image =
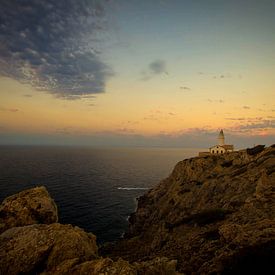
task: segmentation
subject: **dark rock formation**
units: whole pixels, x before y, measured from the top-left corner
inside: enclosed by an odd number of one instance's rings
[[[0,206],[0,226],[2,234],[0,236],[0,274],[30,274],[59,275],[63,274],[150,275],[160,274],[167,275],[179,274],[176,269],[185,274],[273,274],[275,255],[275,151],[274,147],[262,148],[252,151],[245,150],[228,154],[197,157],[179,162],[170,176],[146,194],[138,199],[138,209],[129,219],[130,225],[125,239],[115,244],[104,245],[99,256],[95,236],[91,233],[86,233],[81,228],[56,223],[58,218],[55,204],[44,187],[30,189],[8,198]]]
[[[178,260],[178,270],[187,274],[256,274],[274,274],[270,268],[275,260],[275,252],[274,248],[275,234],[275,147],[270,147],[265,149],[261,146],[252,151],[242,151],[225,154],[192,158],[179,162],[170,176],[139,199],[137,211],[130,218],[130,226],[125,239],[114,245],[102,247],[102,254],[114,258],[121,257],[131,262],[140,259],[147,261],[159,256],[164,256]]]
[[[247,150],[247,154],[251,155],[255,155],[263,151],[265,147],[265,145],[258,145],[252,148],[248,148]]]
[[[5,231],[6,229],[18,226],[22,226],[41,223],[50,224],[58,221],[58,217],[57,208],[55,202],[51,198],[45,187],[37,187],[32,189],[26,190],[19,193],[6,198],[3,202],[0,207],[0,233]]]

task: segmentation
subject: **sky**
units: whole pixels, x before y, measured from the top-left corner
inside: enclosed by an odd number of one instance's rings
[[[196,0],[58,0],[0,0],[0,144],[119,146],[146,146],[207,148],[215,144],[219,130],[224,129],[226,142],[240,148],[261,144],[272,145],[275,139],[275,1],[271,0]]]

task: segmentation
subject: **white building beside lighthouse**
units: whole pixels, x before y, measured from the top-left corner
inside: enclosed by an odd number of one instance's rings
[[[211,147],[210,147],[208,152],[199,152],[199,156],[205,156],[213,154],[221,154],[225,153],[232,152],[234,151],[234,147],[233,145],[225,144],[225,137],[222,129],[221,129],[218,136],[218,144]]]
[[[234,148],[234,146],[232,145],[225,144],[225,139],[224,135],[223,130],[221,130],[218,136],[218,144],[209,148],[210,153],[213,154],[221,154],[229,152],[233,152]]]

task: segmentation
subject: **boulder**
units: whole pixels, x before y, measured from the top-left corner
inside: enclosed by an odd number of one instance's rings
[[[0,233],[1,233],[10,228],[15,227],[41,223],[45,224],[49,224],[57,222],[58,220],[57,206],[49,194],[45,187],[41,186],[23,191],[17,194],[11,196],[5,199],[2,203],[0,207]]]
[[[97,254],[98,250],[96,243],[96,238],[93,234],[84,232],[82,229],[68,225],[64,225],[56,223],[50,225],[40,224],[21,227],[15,227],[7,230],[0,235],[0,274],[7,274],[11,275],[16,274],[38,274],[44,271],[48,271],[53,270],[64,261],[72,260],[76,260],[80,263],[98,258]]]

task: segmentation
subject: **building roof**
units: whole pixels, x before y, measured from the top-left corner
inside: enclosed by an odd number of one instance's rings
[[[222,145],[223,148],[227,150],[233,150],[234,148],[234,146],[232,145]]]
[[[217,147],[221,147],[225,149],[226,150],[233,150],[234,148],[234,146],[232,145],[215,145],[209,148],[211,149]]]

